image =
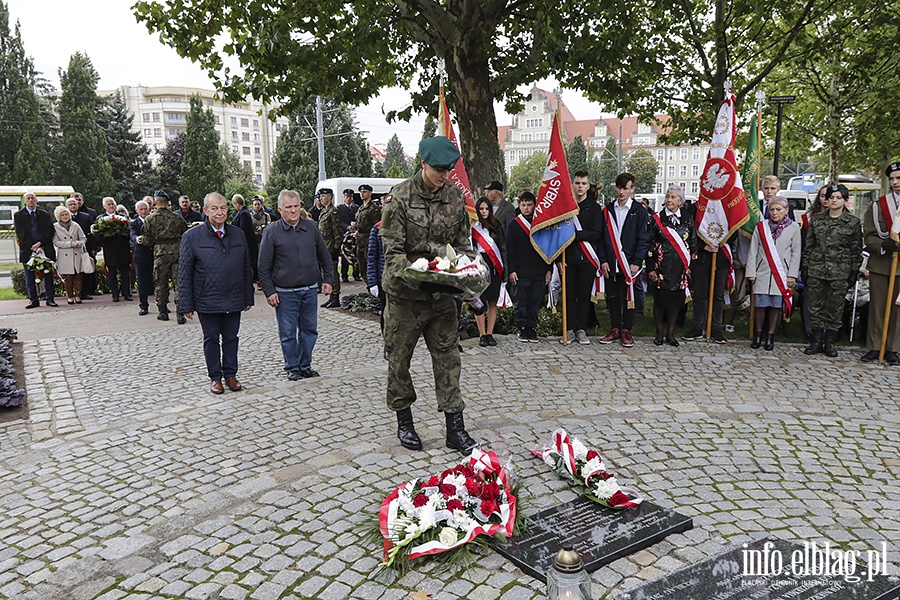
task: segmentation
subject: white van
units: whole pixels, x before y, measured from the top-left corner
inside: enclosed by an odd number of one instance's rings
[[[387,194],[393,186],[405,180],[406,178],[342,177],[319,181],[313,193],[322,188],[329,188],[333,190],[333,203],[336,207],[341,204],[343,200],[343,190],[348,188],[354,190],[354,203],[361,204],[361,201],[358,190],[359,186],[363,184],[369,184],[373,189],[373,198],[379,198]]]

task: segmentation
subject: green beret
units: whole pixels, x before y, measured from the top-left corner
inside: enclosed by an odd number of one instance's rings
[[[454,143],[447,138],[442,136],[436,136],[421,140],[419,147],[419,153],[425,163],[436,169],[452,169],[461,156]]]
[[[162,197],[166,199],[166,200],[170,200],[168,193],[164,190],[158,190],[153,193],[154,197]]]

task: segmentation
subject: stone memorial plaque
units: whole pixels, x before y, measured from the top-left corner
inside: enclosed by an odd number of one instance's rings
[[[612,510],[583,497],[574,500],[543,511],[526,519],[527,534],[510,540],[491,540],[493,548],[531,576],[546,583],[546,572],[557,552],[566,545],[571,545],[581,556],[589,573],[603,565],[652,545],[670,534],[692,529],[692,519],[675,512],[645,501],[635,509]]]
[[[900,577],[882,574],[888,570],[886,545],[868,552],[858,552],[810,542],[800,543],[789,542],[770,536],[733,549],[616,596],[615,600],[741,600],[745,599],[776,600],[900,600]],[[856,553],[851,559],[849,553]]]

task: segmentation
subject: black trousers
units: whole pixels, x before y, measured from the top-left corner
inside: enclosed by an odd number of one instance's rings
[[[694,329],[699,329],[705,332],[709,303],[709,294],[711,270],[711,258],[709,262],[693,261],[691,265],[691,286],[693,302],[693,321]],[[712,322],[711,333],[722,333],[725,285],[727,277],[727,261],[721,260],[721,255],[717,259],[713,299]]]
[[[203,350],[210,380],[219,380],[236,376],[238,365],[238,334],[240,326],[241,311],[225,313],[198,313],[203,333]]]
[[[127,297],[131,297],[130,265],[107,266],[107,275],[109,288],[113,298],[117,298],[121,295]]]
[[[153,264],[152,263],[136,263],[134,264],[138,290],[140,308],[145,309],[149,309],[149,295],[154,292],[153,269]]]
[[[612,328],[617,329],[632,330],[635,318],[635,309],[627,307],[627,286],[624,275],[620,273],[612,274],[606,281],[606,299]],[[639,284],[636,281],[634,287],[637,288]],[[638,291],[635,288],[635,297]]]
[[[514,323],[517,328],[525,328],[531,330],[536,328],[539,310],[543,300],[547,287],[544,278],[531,280],[527,279],[518,279],[515,289]]]
[[[574,264],[567,262],[566,299],[566,305],[568,324],[568,329],[574,331],[586,329],[588,313],[592,306],[591,299],[591,289],[595,278],[596,270],[589,261],[585,260]]]

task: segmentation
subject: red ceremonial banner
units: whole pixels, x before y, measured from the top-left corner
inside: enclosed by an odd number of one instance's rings
[[[466,210],[472,223],[478,220],[475,208],[475,201],[471,190],[468,175],[461,157],[450,172],[449,179],[463,192]],[[442,87],[440,91],[439,130],[439,135],[446,137],[459,149],[459,144],[453,127],[451,122],[449,110],[446,103]]]

